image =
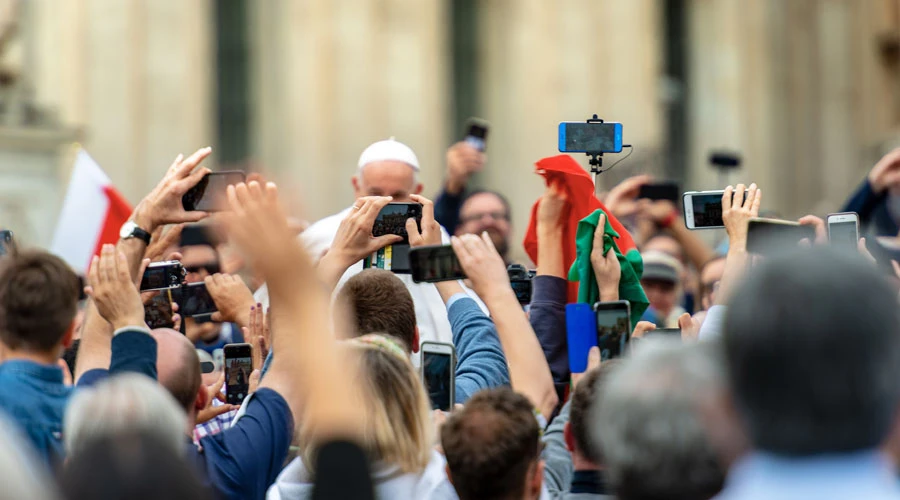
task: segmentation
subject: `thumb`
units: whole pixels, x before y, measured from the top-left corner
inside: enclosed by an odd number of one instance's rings
[[[224,322],[224,319],[221,312],[217,311],[213,313],[212,312],[210,319],[215,322]]]
[[[373,252],[390,245],[403,241],[402,236],[390,234],[392,235],[385,235],[377,237],[370,239],[370,243],[367,249],[367,253]],[[416,233],[410,233],[411,238],[413,234],[418,234]]]
[[[209,386],[210,391],[215,395],[219,394],[225,382],[225,375],[224,370],[219,376],[215,383],[211,386]]]
[[[692,318],[690,313],[686,313],[682,314],[678,319],[678,326],[682,331],[690,329],[692,326]]]
[[[229,404],[225,404],[220,406],[215,407],[211,407],[207,410],[209,415],[210,419],[222,415],[234,410],[238,409],[238,407],[234,405]]]
[[[591,370],[600,366],[601,362],[601,356],[599,348],[600,347],[594,346],[590,348],[588,355],[587,371]]]

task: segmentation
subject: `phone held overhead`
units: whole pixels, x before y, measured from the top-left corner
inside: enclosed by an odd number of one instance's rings
[[[724,222],[722,218],[722,200],[725,190],[714,190],[712,191],[691,191],[683,194],[683,207],[685,224],[688,229],[711,229],[724,228]],[[747,191],[744,191],[744,201],[747,197]]]
[[[485,121],[475,117],[468,119],[467,126],[467,132],[464,141],[479,151],[483,153],[486,149],[486,141],[489,129],[489,124]]]
[[[797,222],[762,218],[751,218],[748,223],[747,244],[747,251],[754,254],[768,256],[797,249],[803,240],[811,244],[815,241],[815,230],[813,226],[807,225],[802,225]]]
[[[224,171],[222,172],[212,172],[207,174],[193,187],[184,194],[182,198],[183,208],[188,211],[199,211],[212,212],[223,211],[227,208],[226,191],[228,186],[246,181],[246,174],[241,171]]]

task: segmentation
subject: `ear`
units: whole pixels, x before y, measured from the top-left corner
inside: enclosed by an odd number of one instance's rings
[[[453,478],[451,472],[451,470],[448,464],[445,464],[445,472],[446,476],[451,484],[453,484]]]
[[[414,334],[412,341],[412,345],[411,348],[413,353],[418,353],[420,349],[420,335],[418,327],[416,325],[415,329]]]
[[[61,341],[63,348],[66,349],[70,348],[74,341],[75,327],[75,321],[74,319],[67,329]]]
[[[355,198],[359,198],[363,196],[361,192],[361,182],[359,174],[351,176],[351,182],[354,192]]]
[[[418,195],[422,193],[424,187],[422,183],[417,183],[413,190],[413,194],[414,194]]]
[[[195,412],[202,410],[207,407],[210,402],[210,397],[207,391],[205,386],[201,383],[199,388],[195,399],[194,406]]]
[[[565,423],[563,431],[563,435],[566,447],[569,452],[573,454],[576,449],[575,442],[575,438],[573,433],[571,429],[571,425],[570,421]]]
[[[539,460],[536,465],[534,473],[530,479],[529,477],[529,483],[527,487],[531,494],[530,498],[538,499],[541,497],[541,493],[544,471],[545,464],[543,460]]]

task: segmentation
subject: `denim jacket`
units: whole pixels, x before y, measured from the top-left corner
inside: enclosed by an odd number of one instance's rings
[[[62,434],[64,412],[73,388],[64,385],[62,371],[58,366],[41,364],[26,360],[10,360],[0,364],[0,409],[14,419],[45,461],[52,466],[60,465],[64,457],[64,447]]]

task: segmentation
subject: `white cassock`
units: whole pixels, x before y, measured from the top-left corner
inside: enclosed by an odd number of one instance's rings
[[[420,343],[426,341],[452,343],[452,334],[445,305],[439,293],[432,283],[414,283],[410,274],[394,274],[405,284],[413,299]],[[354,208],[350,207],[336,214],[324,218],[313,224],[302,233],[300,238],[309,254],[315,259],[321,257],[331,246],[340,224]],[[336,291],[351,277],[363,270],[362,262],[357,262],[346,271],[336,287]],[[268,294],[265,285],[255,293],[257,301],[268,305]],[[471,290],[464,286],[464,289],[476,302],[487,314],[486,306],[482,302]],[[446,230],[441,226],[443,243],[449,243],[450,238]],[[414,364],[418,366],[419,356],[416,352],[412,358]]]

